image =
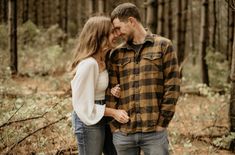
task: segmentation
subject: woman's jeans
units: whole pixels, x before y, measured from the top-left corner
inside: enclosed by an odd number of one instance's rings
[[[106,123],[106,121],[105,117],[100,120],[97,124],[89,126],[86,125],[80,120],[75,112],[73,112],[72,117],[72,125],[73,123],[74,130],[78,144],[79,155],[100,155],[103,153],[102,152],[106,155],[116,155],[116,151],[114,146],[112,142],[112,135],[109,127]]]
[[[167,130],[164,130],[159,132],[141,133],[141,132],[133,134],[128,134],[128,135],[121,132],[117,132],[113,133],[113,142],[119,155],[139,155],[140,153],[140,148],[144,153],[144,155],[167,155],[169,154],[168,149],[168,145]]]

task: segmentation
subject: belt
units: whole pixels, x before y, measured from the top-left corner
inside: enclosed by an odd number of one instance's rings
[[[95,104],[104,105],[105,104],[105,100],[95,100]]]

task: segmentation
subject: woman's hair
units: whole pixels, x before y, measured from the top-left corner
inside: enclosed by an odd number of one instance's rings
[[[80,61],[95,54],[99,51],[108,43],[108,39],[110,32],[111,26],[111,22],[110,18],[103,16],[95,16],[90,18],[89,18],[87,22],[85,24],[80,34],[78,39],[78,43],[76,48],[74,52],[74,55],[70,70],[73,71],[76,67]]]

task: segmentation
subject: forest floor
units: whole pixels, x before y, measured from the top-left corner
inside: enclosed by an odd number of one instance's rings
[[[70,116],[72,110],[70,93],[66,93],[69,88],[69,79],[67,75],[63,75],[47,76],[34,76],[30,77],[26,76],[20,77],[16,77],[12,79],[1,79],[2,84],[0,87],[0,139],[0,154],[4,153],[15,154],[76,154],[76,141],[72,131]],[[178,101],[175,115],[168,128],[169,134],[170,150],[172,155],[221,155],[228,155],[233,154],[227,150],[227,144],[229,140],[228,107],[229,95],[221,94],[206,95],[202,93],[195,93],[191,94],[183,93]],[[188,89],[188,86],[182,86],[182,90]]]

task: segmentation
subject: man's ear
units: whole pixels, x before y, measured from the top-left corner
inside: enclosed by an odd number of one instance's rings
[[[133,17],[129,17],[128,20],[133,27],[136,25],[137,20]]]

